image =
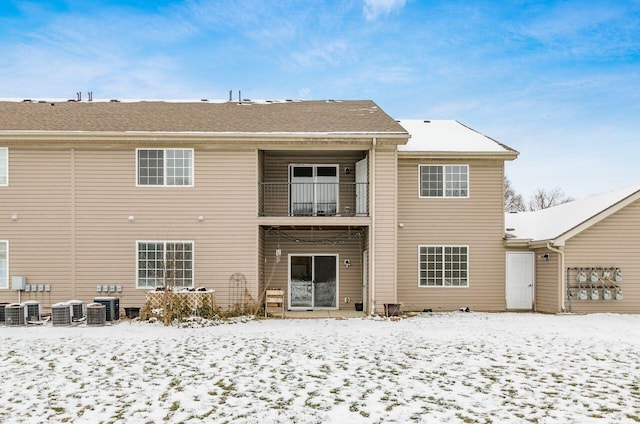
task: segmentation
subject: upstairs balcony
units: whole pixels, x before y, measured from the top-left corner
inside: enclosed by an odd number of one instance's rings
[[[330,151],[298,150],[300,151],[260,151],[259,156],[259,178],[258,182],[259,196],[258,214],[262,217],[323,217],[325,221],[334,217],[369,217],[369,185],[367,152],[358,150]]]
[[[328,182],[261,182],[259,186],[259,216],[286,216],[329,217],[333,216],[350,217],[369,217],[368,195],[369,185],[365,182],[346,182],[342,183]]]

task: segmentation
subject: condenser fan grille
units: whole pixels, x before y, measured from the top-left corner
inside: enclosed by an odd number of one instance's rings
[[[20,304],[10,304],[5,306],[5,324],[8,326],[21,326],[25,325],[25,307]]]
[[[53,305],[51,309],[52,315],[52,326],[66,326],[71,325],[71,320],[72,314],[71,305],[63,303]]]
[[[106,317],[106,309],[105,305],[98,303],[92,303],[87,306],[86,310],[87,314],[87,322],[86,320],[88,326],[101,326],[105,325]]]

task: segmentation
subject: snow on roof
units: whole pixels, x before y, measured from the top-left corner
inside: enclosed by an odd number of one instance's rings
[[[397,121],[412,135],[407,144],[398,147],[398,151],[411,152],[469,152],[498,153],[515,152],[514,150],[454,120],[410,120],[405,119]]]
[[[508,237],[519,239],[529,239],[533,241],[553,240],[561,236],[574,228],[632,195],[640,191],[640,183],[625,188],[577,200],[542,210],[531,212],[506,213],[505,224]]]

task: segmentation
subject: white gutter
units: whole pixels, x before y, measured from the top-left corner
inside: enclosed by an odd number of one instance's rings
[[[565,267],[565,258],[563,250],[552,247],[550,242],[546,244],[546,248],[551,251],[560,254],[561,278],[561,311],[566,313],[565,307],[566,285],[566,280],[564,271]]]
[[[376,178],[375,167],[375,151],[377,144],[377,137],[372,137],[372,143],[370,163],[370,187],[371,223],[369,238],[370,250],[370,258],[368,262],[371,270],[370,274],[371,286],[371,294],[370,299],[371,305],[369,309],[369,315],[374,315],[375,311],[375,230],[376,226],[375,213],[376,196],[375,185]]]
[[[7,139],[13,141],[47,141],[51,142],[68,141],[102,140],[113,141],[138,141],[142,140],[157,141],[166,140],[170,141],[177,140],[191,141],[201,139],[208,141],[237,141],[252,142],[256,141],[276,142],[280,140],[298,140],[303,139],[324,141],[335,140],[340,141],[345,139],[366,142],[372,137],[376,138],[381,137],[399,143],[407,139],[407,134],[399,132],[338,132],[302,132],[298,131],[286,132],[250,132],[232,131],[226,132],[202,131],[90,131],[56,130],[52,131],[44,130],[0,130],[0,139]]]

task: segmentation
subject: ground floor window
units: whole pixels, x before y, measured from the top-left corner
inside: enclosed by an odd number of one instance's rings
[[[137,281],[136,286],[139,288],[150,288],[161,287],[165,285],[169,287],[193,287],[193,242],[189,241],[137,241]]]
[[[8,280],[9,276],[8,267],[8,241],[0,241],[0,289],[8,289]]]
[[[468,246],[451,246],[421,245],[419,248],[419,287],[468,287]]]

